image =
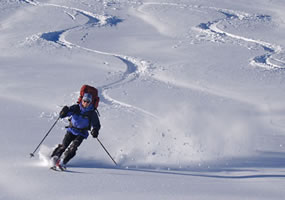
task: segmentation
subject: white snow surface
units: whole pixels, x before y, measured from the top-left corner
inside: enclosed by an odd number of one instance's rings
[[[114,200],[169,200],[192,199],[198,200],[285,199],[285,51],[285,13],[285,2],[281,0],[242,0],[236,1],[214,0],[27,0],[0,0],[0,142],[1,161],[0,168],[0,199],[11,200],[19,199],[24,200],[36,199],[47,200],[107,199]],[[68,172],[55,172],[49,169],[49,156],[53,148],[62,141],[68,120],[59,120],[32,159],[29,155],[35,149],[57,118],[62,106],[75,104],[82,84],[89,84],[98,88],[100,97],[99,111],[102,127],[99,138],[119,166],[113,163],[97,140],[90,137],[82,143],[75,158],[68,162]]]

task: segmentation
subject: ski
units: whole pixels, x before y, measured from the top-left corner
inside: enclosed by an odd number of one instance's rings
[[[60,171],[55,167],[57,166],[53,166],[51,167],[50,168],[50,169],[56,171]]]
[[[62,167],[54,166],[50,167],[51,170],[61,172],[67,171],[67,169]]]

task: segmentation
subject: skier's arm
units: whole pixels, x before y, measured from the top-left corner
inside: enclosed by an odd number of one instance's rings
[[[59,115],[60,118],[65,118],[67,115],[69,111],[69,107],[68,106],[64,106],[60,112]]]
[[[76,105],[69,106],[71,107],[65,106],[64,106],[62,110],[61,110],[59,115],[61,119],[62,118],[68,117],[70,116],[76,112],[79,108],[78,109],[78,105],[74,104]]]
[[[96,115],[95,111],[91,119],[91,123],[92,127],[91,134],[94,138],[97,138],[99,134],[99,131],[101,127],[100,121],[97,114]]]

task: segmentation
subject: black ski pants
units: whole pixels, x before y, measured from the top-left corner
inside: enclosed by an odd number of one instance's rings
[[[64,137],[62,144],[60,144],[56,147],[51,156],[51,157],[55,156],[59,156],[57,157],[60,158],[64,152],[63,163],[65,164],[73,158],[76,154],[77,149],[85,138],[83,136],[79,135],[73,135],[72,133],[68,132],[67,132]]]

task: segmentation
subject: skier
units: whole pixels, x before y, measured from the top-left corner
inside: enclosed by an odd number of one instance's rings
[[[76,155],[76,151],[83,141],[83,140],[87,138],[89,134],[88,131],[91,130],[91,134],[94,138],[98,138],[100,127],[101,127],[99,119],[96,111],[94,106],[92,102],[92,94],[88,93],[84,93],[81,101],[69,107],[68,106],[64,106],[60,113],[60,118],[71,117],[69,118],[70,124],[66,127],[67,131],[63,139],[62,144],[59,144],[54,150],[51,155],[51,159],[53,164],[52,169],[66,170],[66,164]]]

